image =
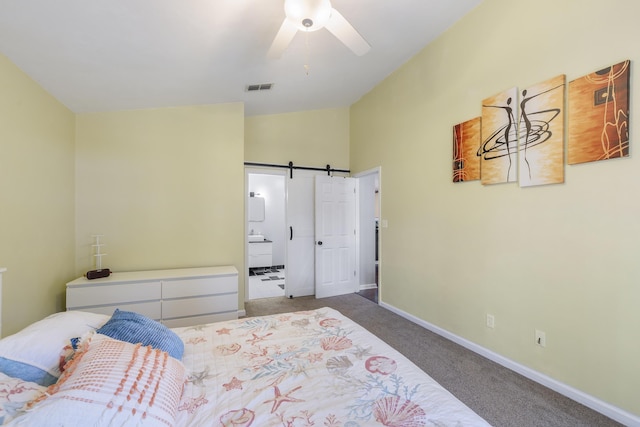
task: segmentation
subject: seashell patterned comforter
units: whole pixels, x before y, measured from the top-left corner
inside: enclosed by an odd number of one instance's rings
[[[488,426],[487,423],[401,354],[349,319],[329,307],[317,310],[235,320],[192,327],[174,329],[186,344],[183,362],[190,373],[178,409],[177,426],[287,426],[348,427],[371,426],[408,427],[433,426]]]

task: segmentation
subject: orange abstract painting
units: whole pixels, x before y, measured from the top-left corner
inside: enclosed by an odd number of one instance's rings
[[[481,139],[481,117],[475,118],[453,126],[453,182],[459,182],[476,180],[480,180],[480,157],[476,156],[479,148]]]
[[[629,156],[629,125],[630,61],[628,60],[584,76],[569,83],[569,121],[568,164],[575,164]]]

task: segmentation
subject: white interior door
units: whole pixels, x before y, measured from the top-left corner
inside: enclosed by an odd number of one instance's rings
[[[321,298],[357,292],[356,269],[356,235],[355,231],[356,209],[355,178],[333,177],[318,175],[315,182],[315,293],[317,298]]]
[[[315,240],[314,221],[314,179],[317,172],[303,171],[296,171],[293,178],[286,177],[286,185],[287,197],[286,201],[287,231],[287,253],[285,290],[286,296],[295,297],[313,295],[315,291],[314,280],[315,280],[314,255]]]

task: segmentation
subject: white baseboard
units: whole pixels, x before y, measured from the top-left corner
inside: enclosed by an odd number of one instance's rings
[[[631,427],[640,427],[640,417],[623,410],[594,397],[541,373],[502,356],[501,355],[434,325],[393,306],[380,301],[379,305],[427,329],[503,366],[528,378],[557,392],[598,412],[618,422]]]
[[[242,309],[243,310],[238,310],[238,318],[241,318],[246,316],[246,310]]]
[[[377,284],[373,283],[371,284],[364,284],[359,286],[359,289],[360,291],[369,289],[373,289],[377,288]]]

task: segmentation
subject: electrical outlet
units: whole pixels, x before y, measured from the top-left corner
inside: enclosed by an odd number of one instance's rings
[[[487,327],[492,329],[495,328],[495,319],[494,315],[490,314],[487,314],[486,317],[486,325]]]
[[[541,331],[536,329],[535,332],[535,343],[540,346],[542,347],[546,347],[546,335],[544,331]]]

